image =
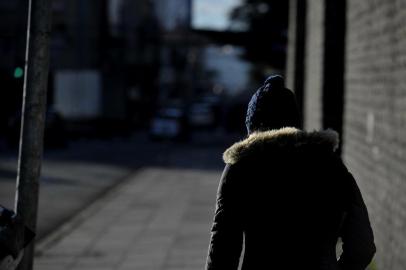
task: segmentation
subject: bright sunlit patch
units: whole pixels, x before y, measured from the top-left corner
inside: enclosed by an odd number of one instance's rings
[[[192,24],[194,28],[219,30],[220,31],[228,29],[230,25],[229,15],[233,8],[241,4],[241,0],[193,0],[192,20]]]

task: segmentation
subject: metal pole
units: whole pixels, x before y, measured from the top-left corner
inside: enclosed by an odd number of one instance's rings
[[[26,53],[25,58],[25,70],[23,100],[18,166],[16,198],[15,203],[16,212],[21,215],[26,225],[35,232],[36,230],[36,224],[38,203],[39,181],[43,148],[43,138],[45,119],[47,89],[49,65],[49,44],[51,24],[51,13],[50,0],[29,0]],[[18,270],[30,270],[33,268],[34,246],[33,242],[25,249],[25,253]]]

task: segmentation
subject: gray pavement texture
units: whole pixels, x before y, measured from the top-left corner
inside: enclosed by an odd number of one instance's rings
[[[123,140],[100,141],[93,141],[85,140],[73,142],[66,149],[49,150],[45,151],[40,182],[40,191],[37,232],[37,237],[41,238],[93,201],[140,166],[149,160],[152,152],[159,153],[159,145],[146,145],[141,142],[142,137]],[[13,209],[16,186],[17,150],[0,153],[0,204]],[[147,146],[149,151],[141,157],[134,152],[144,151]]]
[[[35,269],[192,269],[203,268],[207,250],[217,184],[223,167],[221,155],[225,148],[240,137],[238,135],[224,136],[213,133],[196,133],[189,143],[165,142],[151,142],[146,134],[140,133],[128,138],[121,138],[110,140],[78,140],[70,143],[67,148],[45,151],[40,187],[40,194]],[[0,151],[0,204],[12,208],[14,203],[17,157],[16,153]]]
[[[40,186],[40,194],[37,233],[37,239],[41,239],[54,230],[88,205],[102,196],[112,188],[140,168],[151,166],[169,168],[178,168],[208,170],[222,170],[221,154],[225,147],[236,139],[217,135],[213,133],[200,133],[195,135],[189,143],[179,143],[167,141],[157,142],[150,141],[146,133],[138,133],[128,138],[119,138],[108,140],[91,140],[87,139],[71,142],[67,148],[61,149],[50,149],[45,151]],[[0,204],[13,209],[16,184],[17,151],[0,151]]]
[[[59,229],[44,239],[37,247],[37,256],[35,262],[35,269],[48,270],[61,269],[152,269],[203,269],[205,262],[210,232],[210,225],[214,209],[214,200],[220,172],[195,169],[150,167],[142,169],[130,177],[124,182],[101,198]]]

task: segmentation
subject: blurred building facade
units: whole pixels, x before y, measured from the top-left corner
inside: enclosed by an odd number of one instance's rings
[[[55,0],[52,4],[52,31],[50,48],[51,52],[50,79],[48,90],[48,107],[52,107],[56,111],[69,123],[87,123],[100,119],[109,118],[108,101],[112,90],[105,86],[109,79],[105,75],[107,71],[105,67],[109,60],[105,57],[109,35],[107,28],[107,0],[100,1],[96,0],[86,1],[75,0],[71,1]],[[115,97],[120,94],[119,89],[115,89]]]
[[[52,14],[52,32],[50,46],[51,59],[48,89],[48,110],[56,111],[64,117],[77,119],[103,117],[106,111],[106,93],[108,89],[104,87],[104,66],[107,61],[105,57],[108,36],[106,16],[107,1],[75,1],[64,1],[56,0],[51,2]],[[28,6],[28,2],[19,0],[14,1],[0,0],[0,53],[2,61],[0,62],[1,82],[3,90],[1,94],[1,126],[4,131],[1,135],[8,137],[18,137],[19,121],[21,111],[24,71]]]
[[[51,61],[52,65],[51,69],[99,69],[103,60],[102,53],[103,43],[109,33],[104,29],[106,26],[106,1],[94,0],[86,1],[74,0],[70,1],[58,0],[52,1],[52,22]]]
[[[406,1],[402,1],[312,0],[290,0],[290,11],[289,42],[286,74],[289,86],[298,93],[303,108],[305,129],[333,128],[341,132],[343,158],[358,182],[369,210],[378,250],[371,269],[399,270],[406,268],[406,202],[405,198],[406,188],[406,104],[406,34],[404,24],[406,13]]]
[[[174,1],[152,0],[133,1],[127,0],[94,0],[88,1],[74,0],[70,1],[57,0],[52,1],[53,19],[51,42],[51,60],[48,105],[66,120],[88,126],[90,122],[98,124],[93,126],[106,126],[107,130],[121,129],[115,123],[120,123],[130,129],[136,126],[145,126],[156,108],[159,99],[174,95],[179,97],[191,92],[194,68],[198,69],[197,61],[200,59],[199,42],[190,35],[191,7],[191,0],[178,0]],[[0,54],[2,58],[0,65],[0,76],[3,89],[1,99],[5,103],[1,107],[1,126],[6,127],[10,117],[17,116],[21,107],[23,76],[15,78],[14,74],[17,67],[19,74],[24,67],[27,14],[28,5],[26,1],[18,0],[14,1],[0,0]]]
[[[26,21],[26,15],[25,11],[27,11],[26,3],[23,1],[8,1],[2,0],[0,3],[0,36],[1,40],[0,47],[0,52],[2,56],[2,60],[0,63],[0,68],[5,69],[9,68],[11,70],[19,63],[24,60],[25,41]]]
[[[9,118],[13,116],[18,110],[21,110],[21,102],[23,87],[23,76],[22,71],[24,67],[25,46],[26,34],[26,16],[28,8],[26,1],[20,0],[12,1],[0,0],[0,57],[1,55],[0,67],[0,137],[5,136]]]

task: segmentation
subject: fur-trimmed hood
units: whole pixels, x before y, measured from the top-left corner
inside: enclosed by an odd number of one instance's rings
[[[339,142],[338,133],[332,130],[306,132],[295,128],[288,127],[283,129],[265,131],[252,133],[249,137],[233,145],[224,152],[223,157],[224,162],[228,164],[234,164],[242,158],[252,155],[268,146],[281,148],[289,145],[295,147],[306,145],[313,145],[325,148],[334,152],[338,147]]]

